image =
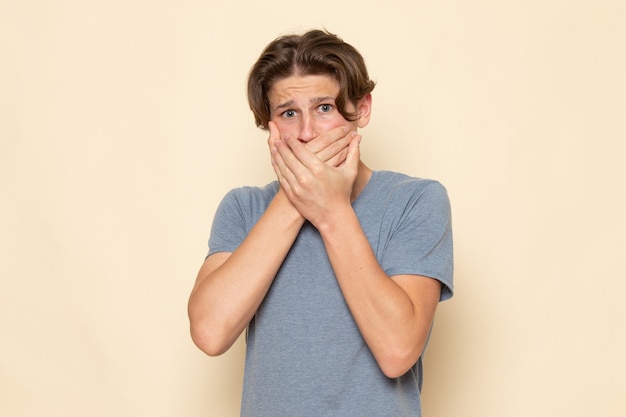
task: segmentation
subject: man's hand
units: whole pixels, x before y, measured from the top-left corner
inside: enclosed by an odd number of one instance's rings
[[[348,146],[353,136],[346,126],[340,126],[321,135],[305,144],[306,148],[318,157],[319,160],[325,163],[329,166],[336,167],[342,164],[346,159],[348,151]],[[275,123],[270,121],[268,125],[270,134],[268,139],[268,143],[270,150],[274,148],[276,139],[281,139],[279,131]]]
[[[282,138],[278,137],[278,130],[270,124],[270,148],[272,156],[272,164],[281,186],[288,198],[301,215],[318,227],[330,217],[339,204],[350,205],[352,190],[358,171],[360,156],[359,148],[360,136],[355,132],[346,132],[341,128],[335,129],[305,144],[294,138],[288,137]],[[347,148],[339,149],[337,143],[348,142]],[[311,147],[319,152],[315,153],[308,148]]]

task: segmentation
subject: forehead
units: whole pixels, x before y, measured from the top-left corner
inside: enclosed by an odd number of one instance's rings
[[[285,102],[292,101],[298,103],[305,104],[305,102],[312,102],[322,97],[336,97],[340,89],[339,85],[335,79],[328,75],[293,75],[277,80],[273,84],[268,93],[268,99],[272,108],[280,105]]]

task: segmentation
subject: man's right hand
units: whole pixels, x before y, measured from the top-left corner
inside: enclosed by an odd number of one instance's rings
[[[314,138],[305,144],[306,148],[317,156],[319,160],[332,167],[337,167],[345,162],[348,152],[348,146],[353,136],[350,133],[349,129],[345,126],[339,126]],[[268,144],[271,150],[274,146],[274,141],[280,137],[280,133],[275,123],[269,122],[268,126],[270,134],[268,140]]]

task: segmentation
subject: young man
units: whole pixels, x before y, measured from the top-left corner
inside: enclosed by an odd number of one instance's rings
[[[280,37],[269,44],[251,70],[248,82],[249,102],[258,126],[269,131],[268,144],[277,181],[263,187],[245,187],[228,192],[216,213],[209,241],[209,254],[200,270],[188,304],[192,338],[199,348],[211,356],[224,353],[247,328],[247,350],[241,415],[258,417],[335,416],[421,416],[422,357],[438,302],[452,296],[452,238],[449,203],[445,188],[436,181],[413,178],[397,173],[371,170],[360,159],[358,129],[367,126],[371,116],[373,83],[369,78],[362,56],[353,47],[330,33],[315,30],[304,34]]]

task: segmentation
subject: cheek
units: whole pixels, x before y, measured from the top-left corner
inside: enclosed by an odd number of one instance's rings
[[[356,130],[358,125],[354,122],[350,122],[346,120],[340,115],[326,118],[320,117],[315,118],[313,122],[315,125],[314,127],[318,134],[322,134],[341,126],[345,126],[352,130]],[[282,138],[287,136],[296,137],[300,134],[300,125],[297,120],[289,121],[279,118],[271,120],[275,122]]]
[[[320,133],[326,132],[338,127],[342,126],[346,126],[351,129],[354,129],[353,123],[346,120],[339,114],[335,116],[327,119],[320,119],[318,122],[318,126],[321,132]]]
[[[283,120],[279,119],[275,119],[273,120],[277,127],[280,133],[280,136],[284,138],[284,137],[291,136],[297,136],[297,128],[295,123],[286,122]]]

